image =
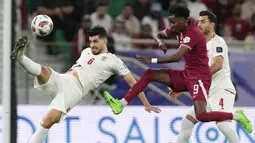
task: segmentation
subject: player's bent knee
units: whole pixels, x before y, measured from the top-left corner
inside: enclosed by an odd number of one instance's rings
[[[42,67],[40,76],[49,76],[51,73],[51,69],[50,68],[46,66],[42,66],[41,69]]]
[[[43,119],[41,123],[41,125],[45,128],[49,128],[54,125],[54,124],[59,123],[60,120],[62,115],[62,112],[54,109],[52,109]]]
[[[44,84],[48,82],[46,81],[48,81],[50,76],[52,72],[50,68],[46,66],[42,66],[41,73],[38,77],[37,77],[39,85],[40,84]]]
[[[187,114],[185,117],[185,118],[194,124],[196,124],[198,121],[196,118],[191,115]]]
[[[56,123],[57,123],[55,119],[51,117],[49,118],[44,118],[41,123],[42,127],[46,128],[50,128]]]

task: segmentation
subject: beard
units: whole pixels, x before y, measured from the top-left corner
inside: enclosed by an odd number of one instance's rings
[[[101,53],[102,51],[103,50],[97,47],[93,47],[92,49],[91,47],[91,51],[93,55],[97,55]]]
[[[210,32],[210,30],[205,30],[203,31],[204,35],[208,35]]]

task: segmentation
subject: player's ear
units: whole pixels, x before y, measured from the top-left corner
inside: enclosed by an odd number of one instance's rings
[[[213,28],[215,27],[215,23],[210,23],[212,29]]]
[[[105,44],[107,44],[107,38],[105,38],[104,41]]]

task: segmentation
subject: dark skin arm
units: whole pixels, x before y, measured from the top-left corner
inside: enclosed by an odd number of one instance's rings
[[[218,72],[218,71],[222,69],[223,64],[224,60],[223,56],[217,56],[215,57],[214,57],[213,61],[214,59],[214,61],[211,67],[211,71],[213,75],[214,74]]]
[[[179,62],[184,55],[190,50],[189,48],[183,45],[182,44],[175,54],[173,54],[173,55],[161,58],[158,58],[157,63],[166,63]],[[151,59],[153,58],[146,56],[137,55],[137,58],[141,61],[148,64],[151,64]]]
[[[153,35],[153,37],[155,41],[159,44],[159,48],[166,54],[167,50],[167,48],[166,44],[162,41],[160,37],[165,37],[165,34],[162,32],[157,33],[154,37]]]

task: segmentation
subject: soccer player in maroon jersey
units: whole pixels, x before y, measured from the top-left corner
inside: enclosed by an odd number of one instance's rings
[[[208,65],[208,60],[206,43],[206,39],[204,35],[199,28],[197,28],[195,20],[189,19],[190,10],[185,7],[178,6],[174,6],[169,9],[169,17],[170,27],[158,33],[155,37],[155,39],[159,45],[160,48],[166,53],[167,49],[165,44],[160,38],[161,36],[165,37],[169,37],[176,36],[179,42],[179,47],[175,54],[161,58],[153,58],[145,56],[136,56],[139,60],[148,64],[162,63],[166,63],[179,62],[183,56],[185,63],[185,70],[158,69],[160,70],[150,69],[146,70],[142,77],[139,80],[128,92],[123,99],[119,100],[113,98],[109,93],[105,92],[105,97],[106,101],[112,109],[115,114],[120,114],[125,106],[136,96],[145,89],[150,82],[155,81],[169,86],[174,92],[188,91],[192,97],[196,116],[197,120],[205,122],[214,121],[235,120],[239,122],[249,133],[252,132],[252,126],[250,122],[246,117],[243,112],[239,110],[235,113],[218,112],[218,111],[207,112],[206,110],[208,93],[211,83],[212,74]]]

